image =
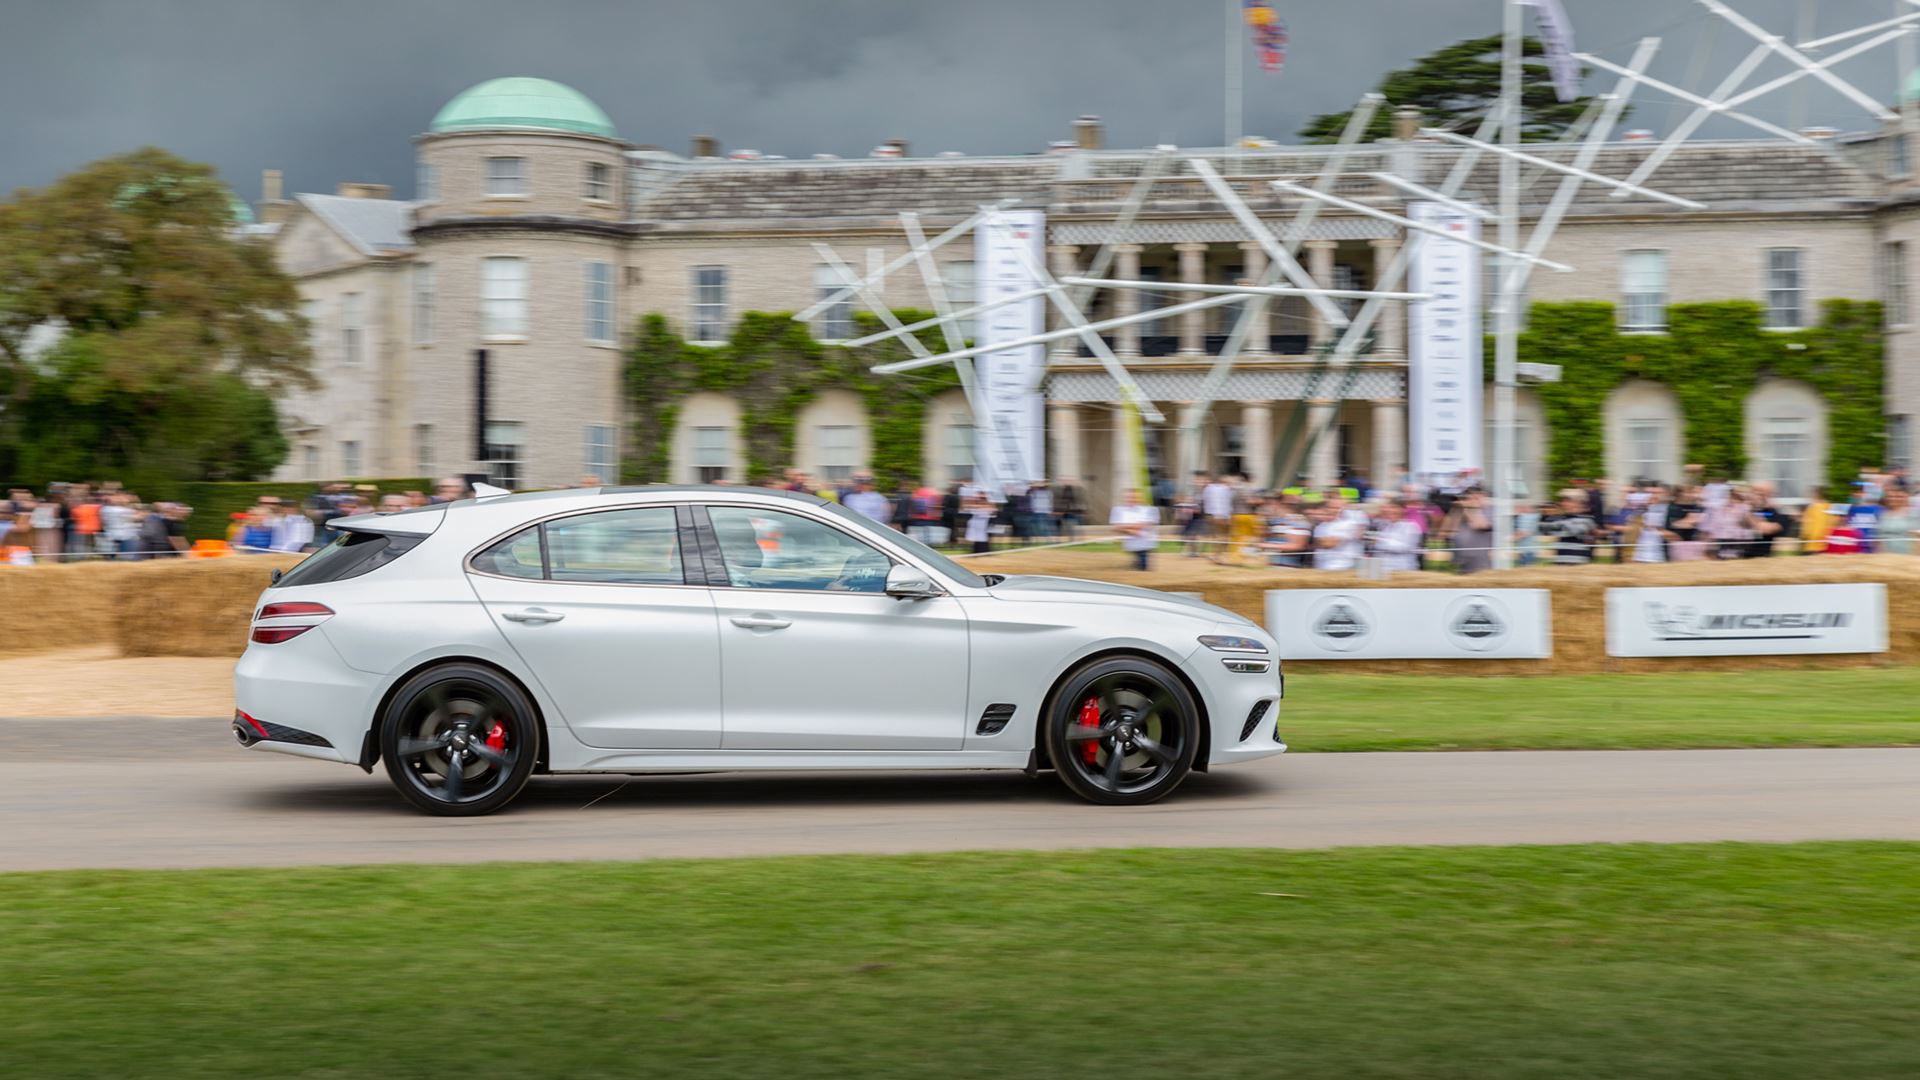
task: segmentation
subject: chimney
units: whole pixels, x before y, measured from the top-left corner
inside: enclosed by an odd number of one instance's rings
[[[895,152],[891,156],[904,158],[909,156],[909,141],[903,138],[891,138],[884,140],[883,146],[892,147]]]
[[[1103,126],[1099,116],[1091,114],[1082,114],[1073,122],[1075,141],[1079,150],[1098,150],[1103,148]]]
[[[1418,107],[1406,106],[1395,110],[1393,130],[1395,139],[1404,142],[1412,142],[1418,135],[1422,114]]]
[[[709,135],[696,135],[692,137],[691,156],[696,159],[707,158],[716,158],[720,156],[720,142],[716,137]]]
[[[359,199],[388,199],[391,195],[390,185],[365,182],[342,182],[337,185],[336,195]]]
[[[290,210],[290,204],[283,196],[283,176],[281,171],[276,169],[263,170],[261,187],[262,196],[257,209],[257,219],[264,224],[278,224],[284,222]]]

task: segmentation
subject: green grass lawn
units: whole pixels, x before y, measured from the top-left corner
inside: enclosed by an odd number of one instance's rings
[[[1839,844],[986,854],[682,862],[0,875],[0,1074],[12,1077],[913,1077],[1274,1077],[1403,1078],[1916,1077],[1920,1066],[1920,844]]]
[[[1738,747],[1920,745],[1920,667],[1808,671],[1733,672],[1492,678],[1461,676],[1372,676],[1317,672],[1290,673],[1279,726],[1290,745],[1301,751],[1468,749],[1620,749]]]

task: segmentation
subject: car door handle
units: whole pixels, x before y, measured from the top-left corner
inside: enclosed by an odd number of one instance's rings
[[[556,622],[561,620],[566,616],[562,613],[552,612],[538,607],[517,611],[502,612],[502,617],[510,621],[533,624],[540,624]]]
[[[791,620],[760,614],[749,616],[735,616],[731,618],[732,623],[737,626],[753,630],[775,630],[787,628],[791,625]]]

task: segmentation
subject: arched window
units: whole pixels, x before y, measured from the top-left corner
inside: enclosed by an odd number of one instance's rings
[[[1647,380],[1633,379],[1620,384],[1608,397],[1604,408],[1608,478],[1624,483],[1645,479],[1674,483],[1680,480],[1683,419],[1678,399],[1671,389],[1663,384]]]
[[[796,425],[796,466],[807,471],[821,484],[839,487],[848,484],[856,472],[865,468],[869,459],[867,417],[862,400],[849,390],[825,390],[800,410]]]
[[[752,479],[742,475],[743,465],[739,437],[739,405],[732,399],[718,394],[702,392],[689,396],[680,408],[672,446],[671,464],[674,480],[684,483],[740,482]]]
[[[1824,476],[1828,448],[1827,405],[1818,393],[1805,383],[1784,379],[1764,379],[1748,396],[1744,408],[1748,479],[1773,483],[1778,498],[1797,501],[1807,499]]]

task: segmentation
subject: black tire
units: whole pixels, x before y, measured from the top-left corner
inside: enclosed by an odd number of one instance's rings
[[[1054,768],[1067,787],[1086,801],[1106,805],[1145,805],[1172,793],[1189,773],[1201,738],[1200,708],[1181,680],[1159,661],[1132,656],[1093,661],[1072,672],[1054,696],[1045,723],[1046,746]]]
[[[442,816],[480,816],[501,809],[523,789],[535,766],[539,745],[536,711],[519,686],[492,669],[474,664],[453,663],[428,669],[407,680],[392,697],[380,726],[381,753],[388,775],[403,797],[422,811]]]

